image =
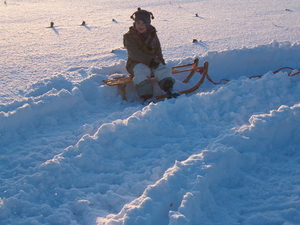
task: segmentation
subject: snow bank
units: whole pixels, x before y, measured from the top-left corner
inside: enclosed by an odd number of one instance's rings
[[[251,125],[244,125],[232,134],[221,135],[217,140],[210,144],[207,150],[198,149],[201,153],[193,155],[183,162],[176,161],[175,165],[166,171],[163,177],[153,185],[148,186],[143,195],[124,207],[118,215],[109,215],[106,220],[98,219],[99,224],[167,224],[171,225],[184,224],[233,224],[278,224],[286,222],[298,224],[300,216],[299,200],[297,192],[300,183],[296,177],[299,171],[297,163],[300,159],[298,134],[300,130],[298,124],[300,120],[300,103],[291,107],[282,106],[277,110],[273,110],[268,114],[252,115],[249,121]],[[285,127],[284,132],[281,127]]]
[[[65,117],[76,108],[86,107],[91,102],[99,107],[106,107],[103,105],[112,103],[120,93],[117,87],[108,87],[103,85],[102,79],[119,74],[126,74],[125,65],[125,60],[119,62],[109,67],[97,68],[71,68],[67,71],[74,73],[84,73],[89,76],[82,81],[73,83],[60,74],[43,80],[32,85],[24,95],[26,99],[8,104],[1,104],[0,107],[1,112],[0,117],[0,130],[2,134],[2,142],[5,143],[13,137],[17,136],[21,133],[27,133],[28,128],[34,130],[42,124],[48,124],[52,125],[59,124],[58,120]],[[200,65],[205,61],[209,61],[210,65],[209,69],[209,73],[213,80],[217,81],[224,78],[235,80],[242,76],[246,76],[261,75],[269,71],[274,71],[282,67],[287,67],[297,68],[298,65],[297,56],[300,49],[300,45],[288,43],[278,43],[274,41],[270,45],[260,46],[250,49],[243,49],[219,52],[209,52],[207,55],[200,57]],[[172,66],[191,63],[194,60],[190,58],[189,59],[169,61],[167,65]],[[138,99],[133,86],[129,85],[128,96],[130,101]],[[180,76],[175,87],[178,91],[189,87],[179,82]],[[212,90],[212,85],[206,81],[201,90]],[[6,132],[11,133],[6,138]],[[121,97],[118,96],[117,101]]]
[[[0,138],[3,154],[1,158],[2,163],[0,218],[4,223],[51,224],[184,224],[197,224],[201,221],[206,224],[253,224],[280,223],[284,221],[295,222],[299,217],[299,201],[297,195],[297,169],[299,141],[297,137],[299,117],[300,76],[288,77],[285,71],[274,74],[270,72],[282,66],[282,57],[290,54],[289,66],[296,68],[299,45],[273,44],[254,48],[228,51],[199,56],[200,62],[209,61],[211,79],[228,78],[232,80],[225,85],[213,86],[207,80],[197,93],[142,107],[134,95],[129,97],[136,102],[122,102],[118,88],[104,86],[100,80],[124,71],[124,61],[107,68],[73,68],[73,72],[86,73],[88,78],[76,83],[71,83],[59,75],[34,84],[28,92],[25,100],[1,105],[0,124]],[[41,152],[38,145],[29,153],[15,147],[13,142],[22,143],[42,132],[58,133],[60,129],[71,129],[72,142],[65,139],[52,144]],[[242,60],[250,55],[251,63],[258,59],[254,67],[265,72],[263,78],[247,79],[249,74],[242,71],[256,72],[254,68]],[[267,67],[263,57],[272,59]],[[179,63],[189,63],[193,59],[183,59]],[[178,60],[168,62],[170,66],[177,65]],[[129,85],[128,90],[134,92],[134,88]],[[230,75],[224,71],[230,68]]]
[[[273,40],[269,45],[263,45],[257,46],[253,48],[248,48],[229,50],[224,51],[220,52],[208,52],[206,56],[202,59],[210,62],[210,72],[217,80],[222,78],[229,79],[237,79],[241,76],[245,76],[248,77],[256,75],[262,75],[269,71],[274,71],[280,68],[285,67],[291,67],[299,70],[299,63],[296,59],[296,55],[299,54],[300,48],[300,44],[293,44],[289,42],[278,42]]]

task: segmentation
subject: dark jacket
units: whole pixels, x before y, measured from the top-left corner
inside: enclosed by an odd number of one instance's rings
[[[156,29],[152,26],[148,29],[147,33],[143,34],[139,34],[133,25],[123,37],[124,46],[127,50],[128,55],[128,59],[126,64],[126,68],[129,73],[133,75],[133,69],[135,65],[139,63],[143,63],[148,66],[153,58],[155,58],[162,63],[165,64],[163,57],[160,43],[156,33]]]

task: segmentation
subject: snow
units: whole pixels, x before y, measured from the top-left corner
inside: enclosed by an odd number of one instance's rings
[[[299,169],[300,75],[288,76],[298,73],[300,48],[299,37],[300,8],[298,0],[247,1],[193,0],[132,2],[103,0],[99,1],[7,0],[0,8],[0,26],[2,33],[0,40],[0,76],[1,80],[0,107],[0,224],[56,224],[139,225],[160,224],[164,225],[225,224],[261,225],[272,224],[300,224]],[[152,23],[157,28],[168,67],[191,63],[197,56],[200,64],[209,61],[209,76],[217,82],[221,79],[230,79],[227,84],[214,85],[206,80],[197,92],[146,106],[142,105],[132,85],[127,86],[128,102],[123,101],[119,88],[104,85],[102,80],[112,76],[125,74],[126,50],[122,48],[122,36],[132,23],[129,17],[139,7],[152,11],[155,17]],[[175,74],[176,90],[192,86],[201,75],[196,74],[188,84],[181,83],[183,74]],[[277,73],[273,72],[282,67],[290,67],[295,70],[283,69]],[[261,78],[248,78],[263,74]],[[52,20],[55,27],[49,27]]]

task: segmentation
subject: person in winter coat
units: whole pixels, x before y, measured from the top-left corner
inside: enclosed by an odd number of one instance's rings
[[[132,14],[131,18],[134,20],[134,25],[130,27],[128,32],[123,36],[124,46],[127,50],[128,58],[126,65],[127,70],[133,77],[133,82],[136,87],[138,95],[145,101],[153,97],[153,88],[150,80],[151,76],[154,76],[159,85],[160,88],[166,92],[168,98],[176,98],[179,94],[173,92],[173,86],[175,82],[174,78],[172,77],[171,70],[167,68],[162,53],[160,42],[156,33],[156,29],[151,24],[151,18],[154,19],[153,14],[145,10],[137,9],[139,10]]]

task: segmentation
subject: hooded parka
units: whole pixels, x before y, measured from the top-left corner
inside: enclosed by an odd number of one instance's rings
[[[128,59],[126,64],[126,68],[129,73],[133,76],[133,83],[135,84],[138,95],[145,100],[150,99],[153,95],[153,87],[150,81],[150,77],[154,76],[158,83],[159,87],[166,92],[170,92],[172,89],[175,82],[170,70],[165,66],[165,61],[163,57],[160,43],[156,33],[156,29],[151,25],[150,26],[145,33],[139,33],[134,26],[130,27],[128,32],[124,36],[124,46],[127,50],[128,55]],[[159,64],[155,67],[151,66],[151,61],[153,65],[153,61]]]
[[[134,26],[129,28],[129,31],[123,37],[124,46],[127,50],[128,55],[128,59],[126,64],[126,68],[129,73],[134,76],[133,69],[138,63],[142,63],[149,66],[152,59],[156,59],[160,62],[165,65],[165,61],[162,54],[161,46],[159,40],[157,36],[155,27],[151,26],[145,34],[141,34],[136,30]]]

